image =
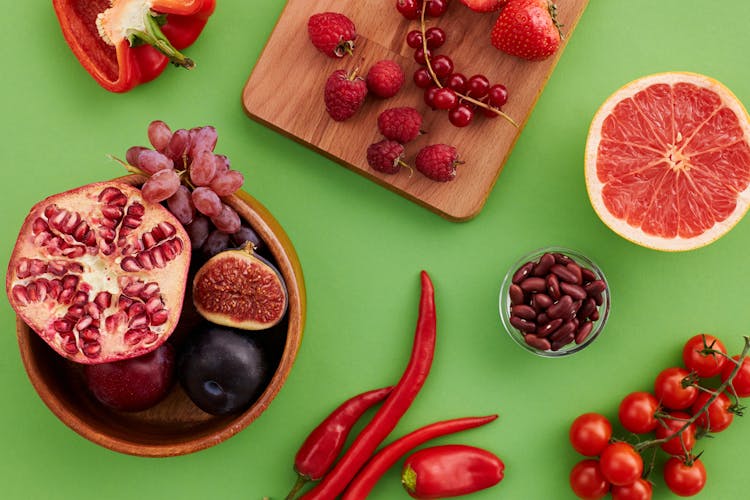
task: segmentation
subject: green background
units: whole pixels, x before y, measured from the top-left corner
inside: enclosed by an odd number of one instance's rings
[[[599,105],[619,86],[642,75],[671,70],[690,70],[722,80],[743,101],[750,102],[750,66],[748,62],[750,3],[739,0],[715,2],[676,0],[593,0],[584,14],[482,213],[463,224],[450,223],[248,119],[240,107],[240,92],[284,4],[277,0],[221,0],[200,41],[186,51],[200,64],[191,74],[169,68],[159,79],[122,96],[106,93],[81,69],[62,37],[50,2],[5,2],[0,22],[2,63],[0,136],[4,194],[0,196],[1,260],[7,263],[20,225],[31,206],[45,196],[123,173],[105,154],[123,155],[128,146],[146,142],[146,125],[159,118],[176,128],[212,124],[219,130],[219,147],[247,177],[246,188],[272,211],[294,241],[306,275],[309,307],[304,341],[289,379],[272,405],[257,421],[227,442],[192,455],[167,459],[147,459],[121,455],[88,442],[63,425],[40,401],[24,373],[14,334],[14,315],[6,300],[1,305],[0,359],[0,496],[11,499],[80,498],[283,498],[294,479],[291,460],[304,437],[331,409],[350,395],[397,381],[408,358],[416,315],[419,270],[426,269],[434,279],[438,311],[438,341],[433,369],[419,396],[390,439],[436,420],[499,412],[497,423],[438,441],[480,445],[498,454],[506,463],[506,479],[497,487],[472,498],[570,498],[567,474],[578,458],[567,442],[567,427],[580,412],[599,411],[615,419],[620,398],[632,391],[649,389],[658,370],[678,363],[682,343],[695,332],[710,331],[723,338],[731,351],[739,351],[750,313],[746,298],[750,272],[747,262],[750,221],[744,220],[724,238],[704,249],[678,254],[659,253],[630,244],[603,225],[592,210],[584,188],[582,159],[588,125]],[[584,352],[564,360],[540,359],[523,351],[501,330],[496,307],[500,282],[509,265],[525,252],[548,244],[577,248],[598,262],[611,282],[613,312],[602,337]],[[740,421],[713,440],[700,442],[709,477],[702,498],[743,498],[750,456],[742,450],[750,435],[750,424]],[[396,466],[378,484],[371,499],[404,498]],[[654,498],[671,498],[657,473]],[[294,106],[318,105],[317,96],[301,96]],[[290,60],[291,74],[306,70],[305,60]]]

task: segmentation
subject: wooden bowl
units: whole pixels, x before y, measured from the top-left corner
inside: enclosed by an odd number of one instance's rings
[[[224,416],[215,416],[205,413],[191,402],[177,382],[163,401],[148,410],[132,413],[114,411],[103,406],[90,395],[82,380],[81,366],[65,359],[54,351],[21,320],[17,318],[17,336],[22,359],[29,378],[42,400],[61,421],[82,436],[108,449],[137,456],[162,457],[188,454],[218,444],[245,428],[265,410],[280,390],[290,372],[302,339],[306,312],[306,298],[302,270],[293,245],[280,225],[262,204],[243,191],[224,199],[256,232],[265,244],[263,255],[275,264],[285,279],[289,296],[289,307],[285,319],[274,328],[257,334],[264,346],[275,369],[268,385],[254,404],[243,413]],[[180,323],[169,340],[174,343],[200,320],[189,296],[186,296]],[[141,185],[145,178],[135,174],[116,179],[134,185]],[[188,290],[192,281],[192,272],[188,279]]]

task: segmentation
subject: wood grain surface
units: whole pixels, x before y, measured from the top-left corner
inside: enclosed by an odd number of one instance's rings
[[[512,148],[589,0],[558,0],[558,10],[566,40],[556,55],[544,61],[530,62],[500,52],[490,45],[490,32],[498,14],[477,14],[454,0],[446,14],[438,19],[427,19],[427,26],[439,26],[447,32],[447,43],[437,52],[447,54],[453,59],[457,71],[469,76],[479,73],[486,75],[492,83],[502,83],[509,88],[509,100],[503,110],[519,124],[518,129],[502,118],[487,119],[478,113],[473,123],[462,129],[450,125],[446,111],[433,111],[423,102],[423,92],[412,83],[412,74],[419,67],[413,58],[413,50],[405,43],[406,33],[419,27],[419,21],[407,21],[397,12],[391,0],[289,0],[242,92],[242,103],[247,114],[252,118],[308,146],[360,174],[453,221],[469,220],[480,212],[495,183]],[[455,180],[447,183],[436,183],[406,169],[395,175],[379,174],[366,165],[366,150],[369,145],[382,139],[377,130],[377,116],[385,109],[399,106],[415,106],[424,116],[423,130],[427,132],[406,146],[406,159],[411,163],[421,147],[435,143],[446,143],[456,146],[463,162]],[[371,65],[382,58],[396,60],[406,72],[406,85],[391,99],[379,99],[371,95],[357,114],[346,122],[336,122],[327,115],[323,101],[323,91],[326,79],[335,69],[358,69],[364,75]],[[307,21],[312,14],[326,11],[343,12],[355,22],[358,35],[353,56],[337,59],[328,58],[312,46],[307,35]]]

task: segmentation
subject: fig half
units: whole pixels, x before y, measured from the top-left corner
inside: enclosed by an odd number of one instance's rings
[[[272,327],[281,321],[285,314],[288,306],[288,295],[285,283],[279,271],[269,262],[255,253],[253,244],[249,242],[240,248],[221,252],[210,259],[199,269],[193,281],[193,301],[198,312],[206,319],[215,324],[247,330],[262,330]]]

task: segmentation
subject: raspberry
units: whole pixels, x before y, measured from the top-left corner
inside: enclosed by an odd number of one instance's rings
[[[342,14],[334,12],[325,12],[312,15],[308,21],[308,31],[309,37],[314,46],[329,57],[334,58],[339,58],[352,53],[356,36],[356,29],[354,24],[349,18]]]
[[[422,123],[422,117],[418,111],[412,107],[399,107],[387,109],[378,116],[378,128],[382,135],[391,140],[404,144],[414,139],[420,134],[420,130]]]
[[[395,61],[389,60],[382,60],[375,63],[370,69],[367,75],[366,80],[368,88],[372,93],[381,98],[389,98],[394,96],[401,88],[405,80],[405,76],[403,70]]]
[[[436,144],[427,146],[420,150],[415,159],[415,166],[417,170],[430,179],[439,182],[445,182],[453,180],[456,176],[456,165],[463,162],[458,161],[458,154],[455,147],[444,144]]]
[[[402,166],[406,166],[402,160],[404,149],[403,145],[391,140],[383,140],[369,146],[367,150],[367,160],[369,165],[376,171],[388,174],[397,174]]]
[[[343,121],[348,119],[354,115],[364,102],[367,92],[367,87],[364,79],[356,75],[356,70],[351,73],[348,73],[342,69],[333,72],[329,77],[325,85],[324,98],[326,109],[330,116],[337,121]]]

